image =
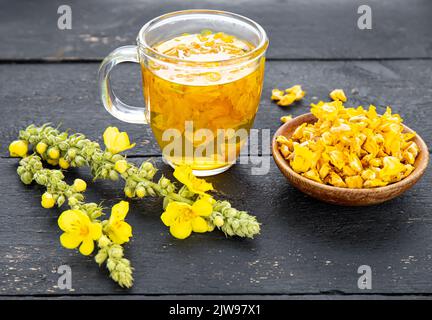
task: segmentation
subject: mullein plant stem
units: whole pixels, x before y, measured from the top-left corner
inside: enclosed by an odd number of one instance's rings
[[[125,156],[120,154],[114,154],[107,150],[102,150],[99,144],[86,138],[83,134],[78,133],[70,135],[48,125],[39,127],[31,125],[19,132],[19,139],[32,145],[36,152],[39,144],[47,145],[39,155],[45,160],[55,164],[56,160],[60,163],[67,163],[66,168],[70,166],[75,167],[90,166],[94,178],[117,180],[121,177],[125,182],[124,192],[127,198],[142,198],[146,196],[158,196],[164,198],[165,205],[170,201],[177,201],[192,204],[196,198],[196,194],[188,190],[185,186],[177,191],[175,185],[167,178],[162,176],[157,182],[153,181],[157,170],[150,161],[145,161],[138,167],[127,161]],[[244,211],[240,211],[232,207],[228,201],[222,201],[218,200],[213,203],[213,212],[209,217],[210,223],[223,231],[226,235],[252,238],[260,232],[260,224],[255,217]],[[50,158],[50,150],[59,150],[58,159]]]
[[[103,208],[95,203],[86,203],[82,193],[86,188],[85,182],[77,178],[72,186],[65,182],[62,170],[48,169],[43,168],[43,161],[64,170],[73,167],[89,166],[94,179],[124,180],[124,192],[127,198],[162,197],[165,212],[160,216],[163,223],[170,228],[171,235],[182,240],[193,232],[207,232],[217,228],[224,232],[226,236],[235,236],[251,238],[260,233],[260,225],[256,218],[244,211],[240,211],[232,207],[228,201],[216,200],[206,192],[213,190],[212,185],[204,180],[196,178],[189,167],[175,168],[174,177],[184,185],[178,189],[172,181],[163,176],[156,180],[155,175],[157,170],[151,162],[145,161],[139,166],[127,161],[125,156],[118,153],[134,147],[129,142],[129,138],[125,132],[119,132],[117,128],[108,127],[103,134],[106,150],[102,150],[99,144],[86,138],[83,134],[63,132],[45,123],[42,127],[31,125],[20,131],[18,140],[11,143],[9,149],[12,156],[23,157],[17,171],[23,183],[29,184],[33,181],[46,187],[47,191],[43,194],[41,204],[46,208],[67,204],[71,209],[61,215],[68,213],[93,231],[83,240],[79,251],[86,255],[93,251],[93,240],[97,241],[98,249],[95,259],[99,265],[105,263],[113,280],[123,287],[131,287],[133,280],[131,263],[124,257],[122,244],[128,241],[132,235],[130,226],[123,220],[128,210],[128,203],[123,201],[112,208],[110,220],[98,220],[103,214]],[[77,240],[71,239],[71,234],[64,235],[67,241],[61,244],[68,248],[78,247]],[[67,234],[68,226],[64,224],[70,220],[59,217],[59,225]],[[35,154],[27,155],[30,145]]]
[[[38,155],[34,154],[20,160],[17,172],[24,184],[29,184],[33,181],[40,185],[45,186],[47,191],[42,196],[41,205],[45,208],[51,208],[56,205],[60,208],[65,202],[73,210],[79,210],[87,214],[92,222],[100,222],[99,218],[103,215],[103,208],[98,204],[84,202],[84,197],[82,193],[86,190],[82,185],[83,181],[77,178],[72,186],[68,184],[64,181],[64,176],[61,170],[49,169],[44,169],[41,159]],[[113,243],[106,235],[102,235],[98,241],[99,251],[95,257],[96,262],[101,265],[105,262],[110,273],[110,277],[122,287],[131,287],[133,282],[132,269],[129,261],[123,257],[123,246]],[[107,220],[101,221],[101,223],[106,224]]]

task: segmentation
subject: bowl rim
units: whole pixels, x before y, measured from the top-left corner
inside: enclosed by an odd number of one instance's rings
[[[310,122],[312,118],[317,118],[311,113],[305,113],[290,120],[279,127],[273,136],[272,141],[272,152],[273,158],[278,167],[282,172],[281,167],[290,175],[293,176],[302,181],[318,188],[329,191],[346,192],[348,191],[353,192],[360,192],[368,194],[379,192],[388,192],[399,188],[404,185],[408,185],[411,183],[415,183],[424,173],[428,165],[429,159],[429,150],[423,139],[416,132],[404,124],[402,123],[404,131],[416,133],[416,139],[419,145],[420,153],[424,153],[424,158],[418,164],[410,175],[399,181],[386,186],[370,188],[346,188],[333,186],[316,182],[301,175],[293,170],[290,166],[287,160],[285,160],[277,146],[276,138],[284,133],[287,129],[291,127],[293,122],[299,122],[300,125],[305,122]]]

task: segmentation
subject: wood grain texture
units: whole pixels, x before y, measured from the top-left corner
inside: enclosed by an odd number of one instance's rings
[[[218,197],[229,199],[235,207],[247,210],[256,215],[262,223],[262,234],[254,240],[228,239],[221,233],[195,234],[185,241],[174,240],[160,220],[161,204],[157,199],[133,200],[128,220],[133,226],[134,236],[126,251],[135,268],[135,286],[130,290],[121,290],[90,258],[60,247],[58,240],[60,233],[56,221],[61,210],[40,208],[41,187],[36,186],[23,186],[15,173],[18,160],[2,158],[0,162],[0,191],[0,226],[0,295],[54,294],[59,295],[100,294],[275,294],[358,294],[365,293],[357,288],[357,268],[365,263],[373,269],[373,289],[367,293],[384,294],[432,294],[432,258],[431,254],[432,226],[430,216],[432,205],[430,200],[431,178],[430,172],[412,189],[402,196],[382,205],[368,208],[341,208],[315,201],[290,186],[271,160],[271,172],[263,176],[251,176],[251,165],[236,165],[225,173],[210,179],[219,191]],[[120,185],[109,182],[90,183],[86,193],[89,201],[103,201],[107,208],[122,198]],[[68,292],[56,288],[58,276],[54,271],[62,264],[71,265],[74,291]],[[88,181],[92,180],[85,168],[71,172],[68,176],[71,180],[78,175]],[[164,174],[171,178],[171,169],[156,158],[156,164]]]
[[[267,63],[264,87],[259,111],[255,123],[255,128],[269,128],[272,135],[280,125],[279,119],[282,115],[291,114],[295,116],[308,112],[310,103],[328,99],[328,93],[335,88],[343,88],[349,97],[348,106],[376,104],[379,112],[384,112],[385,106],[391,105],[395,111],[400,113],[408,126],[415,129],[430,147],[432,140],[432,127],[430,123],[432,108],[432,78],[432,61],[361,61],[307,62],[302,61],[292,62],[271,61]],[[32,123],[40,124],[50,121],[56,125],[61,123],[63,128],[71,128],[79,132],[84,132],[94,139],[99,138],[107,125],[114,125],[128,132],[137,145],[130,153],[134,155],[159,155],[160,151],[148,126],[135,125],[123,123],[110,116],[103,108],[100,102],[97,90],[97,63],[86,64],[52,64],[0,65],[0,92],[1,102],[0,109],[3,115],[0,119],[0,156],[8,156],[7,145],[16,138],[19,130]],[[121,65],[113,74],[113,88],[126,103],[142,106],[143,102],[139,67],[135,65]],[[302,102],[287,108],[281,108],[270,101],[271,89],[275,87],[285,88],[295,84],[302,84],[308,94]],[[263,152],[270,155],[270,148],[266,148]],[[350,93],[354,89],[356,93]]]
[[[401,0],[368,1],[320,0],[309,1],[293,0],[242,0],[238,1],[218,0],[205,0],[199,1],[181,0],[127,0],[119,1],[113,0],[69,1],[72,11],[72,30],[58,30],[57,25],[57,8],[65,1],[55,0],[24,1],[0,0],[0,60],[10,60],[47,59],[62,60],[101,59],[118,46],[134,43],[140,27],[153,18],[168,12],[187,9],[215,9],[231,11],[248,17],[255,20],[263,26],[268,33],[270,39],[269,58],[281,59],[292,58],[297,59],[374,58],[432,58],[432,40],[430,36],[432,2],[427,0],[412,0],[408,2]],[[373,24],[371,30],[359,30],[357,26],[358,6],[368,4],[372,9]]]
[[[174,302],[186,300],[199,300],[205,303],[207,299],[211,301],[217,300],[220,302],[234,300],[252,301],[263,300],[349,300],[432,300],[430,295],[413,294],[411,295],[390,294],[386,295],[374,294],[353,294],[343,295],[339,294],[291,295],[241,295],[140,295],[136,294],[134,295],[82,295],[78,296],[68,295],[23,295],[1,296],[2,300],[75,300],[79,299],[92,300],[150,300],[157,303],[155,300],[168,300]]]
[[[251,174],[252,164],[239,164],[219,176],[211,178],[220,197],[230,200],[235,207],[251,211],[262,223],[262,234],[254,240],[228,239],[221,233],[195,234],[185,241],[174,240],[160,221],[161,204],[159,199],[133,200],[128,220],[134,227],[134,237],[125,249],[135,268],[135,286],[129,290],[121,290],[91,259],[60,247],[57,220],[60,209],[45,210],[40,207],[41,187],[22,185],[16,175],[17,159],[8,158],[7,146],[22,128],[31,123],[41,124],[48,121],[85,133],[92,139],[99,139],[106,125],[115,125],[129,133],[138,146],[129,152],[133,161],[139,162],[152,156],[163,174],[171,178],[171,169],[162,163],[159,150],[148,127],[121,123],[102,110],[96,85],[98,63],[77,63],[81,61],[98,61],[119,45],[132,44],[140,27],[151,18],[170,11],[191,8],[207,8],[227,10],[248,16],[263,25],[271,37],[263,96],[254,127],[271,130],[271,136],[280,125],[279,117],[286,114],[299,115],[307,112],[309,103],[327,98],[328,92],[335,88],[343,88],[349,97],[349,105],[374,103],[382,113],[387,104],[402,115],[407,125],[417,131],[430,147],[432,140],[431,112],[432,108],[432,73],[431,2],[426,0],[368,1],[373,11],[373,31],[360,31],[356,26],[357,8],[363,1],[317,0],[308,2],[280,0],[200,1],[102,0],[70,2],[73,12],[73,29],[68,31],[57,30],[57,9],[61,1],[0,0],[0,177],[0,296],[6,298],[84,297],[129,298],[229,297],[258,298],[262,297],[299,298],[401,297],[430,298],[432,294],[432,201],[430,195],[432,176],[429,168],[421,181],[402,196],[381,205],[366,208],[338,207],[316,201],[290,186],[269,157],[270,148],[259,149],[265,162],[270,164],[270,173],[259,177]],[[112,83],[118,95],[130,104],[143,105],[138,66],[126,65],[115,70]],[[121,184],[108,182],[92,183],[87,168],[70,171],[68,179],[83,177],[90,183],[86,196],[89,201],[103,201],[107,208],[122,198]],[[308,93],[303,102],[288,108],[280,108],[268,100],[273,87],[284,88],[301,83]],[[357,268],[365,263],[373,269],[373,290],[365,292],[357,289]],[[65,291],[58,288],[56,270],[62,263],[72,266],[73,290]],[[71,61],[75,63],[39,63],[47,60]]]

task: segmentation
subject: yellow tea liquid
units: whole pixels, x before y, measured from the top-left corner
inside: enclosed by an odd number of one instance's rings
[[[222,62],[211,62],[240,57],[254,49],[251,44],[226,34],[205,31],[199,34],[186,34],[158,44],[152,47],[157,51],[171,57],[183,59],[178,64],[149,61],[142,62],[144,93],[152,130],[165,158],[175,165],[186,164],[191,165],[194,170],[210,170],[225,167],[236,160],[253,124],[259,103],[262,88],[264,69],[264,57],[257,61],[245,61],[236,65],[226,65]],[[196,61],[204,63],[202,68],[195,65]],[[191,61],[191,67],[186,66],[184,60]]]

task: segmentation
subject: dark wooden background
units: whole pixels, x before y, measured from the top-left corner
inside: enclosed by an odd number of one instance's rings
[[[71,30],[57,30],[57,7],[65,1],[26,1],[0,0],[0,296],[4,298],[57,296],[149,298],[160,297],[234,297],[289,298],[401,297],[432,297],[432,185],[430,169],[416,186],[401,197],[381,205],[364,208],[336,207],[313,200],[291,187],[277,169],[267,151],[263,149],[263,158],[271,164],[270,174],[262,176],[251,176],[251,165],[237,165],[225,173],[211,179],[221,196],[228,199],[238,208],[248,210],[262,221],[262,234],[254,240],[228,239],[221,233],[195,234],[185,241],[174,240],[160,221],[161,202],[152,198],[134,202],[128,219],[134,229],[134,236],[126,251],[135,268],[135,286],[129,290],[120,289],[91,259],[60,247],[57,220],[60,210],[45,210],[40,207],[41,187],[22,185],[16,174],[17,160],[8,156],[7,145],[17,137],[18,130],[31,123],[41,124],[48,121],[86,133],[91,139],[99,139],[106,125],[115,125],[129,133],[138,146],[129,153],[137,163],[151,157],[164,174],[171,176],[171,169],[162,163],[159,150],[148,127],[122,123],[111,117],[102,107],[98,97],[96,77],[100,60],[116,47],[133,43],[140,26],[150,19],[166,12],[190,8],[208,8],[232,11],[253,18],[266,29],[270,39],[264,92],[254,127],[277,130],[280,115],[306,113],[311,102],[327,98],[328,91],[342,87],[348,95],[350,105],[375,103],[381,112],[389,104],[430,144],[432,140],[432,36],[432,2],[425,0],[346,1],[340,0],[289,1],[277,0],[161,1],[115,0],[71,1],[73,25]],[[127,102],[142,106],[139,69],[136,65],[121,65],[113,75],[115,89]],[[280,108],[268,101],[272,87],[286,87],[300,83],[309,92],[303,102],[287,109]],[[122,198],[120,183],[98,182],[89,186],[87,199],[111,205]],[[73,274],[73,291],[57,289],[57,267],[63,264],[71,265]],[[357,7],[362,4],[370,4],[373,14],[373,29],[362,31],[357,28]],[[357,288],[357,267],[370,264],[373,272],[373,289],[365,291]],[[69,179],[82,175],[87,181],[91,180],[88,169],[72,170]]]

